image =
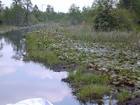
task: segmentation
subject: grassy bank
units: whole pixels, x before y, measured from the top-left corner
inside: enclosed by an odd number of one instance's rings
[[[73,93],[77,96],[78,99],[85,102],[95,100],[100,103],[104,95],[109,95],[112,99],[117,97],[121,102],[126,100],[131,97],[125,97],[130,93],[126,91],[128,91],[130,87],[134,90],[131,94],[140,87],[140,57],[139,40],[140,36],[139,33],[132,33],[123,32],[125,33],[117,32],[93,32],[90,27],[86,26],[86,27],[75,26],[69,27],[63,27],[58,26],[26,34],[25,36],[26,40],[26,46],[27,54],[24,58],[24,60],[31,60],[44,63],[46,65],[51,65],[49,66],[65,64],[68,65],[74,64],[79,65],[78,69],[69,72],[68,78],[62,80],[68,82],[73,89]],[[116,87],[126,88],[125,90],[117,89],[112,88],[112,86],[118,86]],[[113,92],[110,91],[113,90]],[[134,96],[135,98],[135,93]]]

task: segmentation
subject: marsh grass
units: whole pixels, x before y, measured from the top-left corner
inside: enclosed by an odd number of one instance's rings
[[[107,84],[108,80],[108,79],[103,76],[99,74],[93,73],[89,73],[85,72],[85,68],[82,66],[80,67],[75,71],[73,71],[71,70],[68,75],[67,79],[70,80],[67,82],[70,82],[72,87],[74,87],[75,90],[73,91],[76,91],[77,95],[76,93],[78,99],[83,101],[97,99],[102,99],[103,95],[108,94],[110,90],[110,86]]]
[[[76,83],[81,83],[82,85],[95,84],[107,84],[108,80],[107,78],[100,74],[92,73],[90,73],[86,72],[84,67],[82,66],[80,67],[75,71],[70,71],[68,75],[68,78],[73,78],[73,81]]]
[[[90,26],[81,27],[83,26],[70,26],[72,27],[68,27],[64,29],[64,33],[65,33],[64,35],[69,38],[75,39],[76,40],[80,40],[93,42],[104,43],[113,43],[111,44],[115,43],[113,44],[119,43],[131,45],[130,47],[140,48],[140,33],[138,32],[121,32],[117,31],[107,32],[98,32],[94,31]]]
[[[45,56],[46,60],[47,58],[47,63],[50,65],[55,65],[60,63],[60,61],[55,53],[50,51],[46,51]]]
[[[26,41],[27,49],[28,53],[27,58],[44,63],[47,65],[53,65],[61,63],[61,61],[63,61],[62,63],[67,62],[64,64],[75,64],[79,66],[82,65],[82,66],[73,71],[71,69],[70,71],[67,78],[62,81],[64,81],[68,82],[73,89],[75,94],[80,99],[85,101],[89,98],[94,100],[94,95],[96,98],[100,98],[104,95],[108,93],[110,89],[110,85],[108,83],[110,82],[104,74],[102,74],[106,72],[99,73],[101,72],[94,71],[95,69],[95,64],[99,64],[99,68],[105,66],[106,69],[106,64],[113,65],[115,64],[112,62],[107,62],[114,59],[116,59],[122,61],[126,58],[131,61],[132,58],[128,59],[125,53],[121,52],[120,54],[119,51],[123,51],[124,49],[119,50],[122,44],[131,44],[131,41],[138,42],[139,38],[139,35],[132,35],[132,33],[122,32],[123,33],[115,32],[96,32],[92,31],[90,27],[83,28],[75,26],[73,27],[65,27],[63,32],[65,33],[62,35],[58,34],[59,30],[60,29],[49,29],[45,31],[40,31],[36,33],[30,33],[26,35]],[[114,49],[114,47],[109,48],[109,49],[113,48],[110,52],[105,53],[108,54],[106,56],[102,56],[98,50],[97,54],[93,52],[93,53],[89,51],[88,53],[85,51],[76,49],[75,46],[88,48],[91,49],[98,47],[102,49],[106,48],[106,45],[96,46],[96,45],[92,47],[91,43],[89,42],[95,42],[102,43],[110,43],[110,45],[114,44],[114,42],[116,46],[117,44],[118,50],[114,50]],[[128,56],[135,55],[128,52]],[[110,66],[111,70],[114,70],[114,66]],[[117,97],[122,97],[125,92],[123,93],[123,91],[121,95]],[[86,65],[90,65],[90,69],[86,68],[89,67]],[[113,81],[116,80],[113,76]],[[112,53],[114,54],[110,56],[111,52]],[[96,62],[96,59],[100,59],[99,61],[97,60]],[[92,62],[93,65],[89,64]],[[83,41],[78,41],[78,40],[82,40]],[[106,52],[106,50],[102,50],[104,51]],[[102,58],[102,57],[106,59],[102,59]],[[101,61],[101,65],[100,67],[100,63]],[[71,40],[74,39],[76,40]],[[134,60],[135,62],[135,57]]]
[[[131,95],[129,90],[128,92],[128,90],[123,88],[119,94],[117,96],[119,102],[123,102],[128,100],[131,96],[129,95]]]
[[[50,50],[47,50],[45,46],[44,48],[44,45],[51,42],[51,41],[47,39],[43,36],[37,37],[38,35],[34,33],[30,33],[25,35],[26,39],[26,43],[27,45],[26,49],[29,53],[28,52],[28,56],[24,57],[26,61],[27,60],[28,60],[30,59],[35,61],[42,62],[46,64],[51,66],[54,65],[59,64],[61,62],[58,58],[58,57],[55,53]]]
[[[110,91],[110,86],[106,85],[96,84],[90,84],[92,85],[85,86],[80,88],[79,92],[78,93],[78,99],[83,100],[85,100],[86,99],[87,101],[87,97],[90,101],[92,99],[96,100],[97,99],[102,99],[103,95],[108,94]]]

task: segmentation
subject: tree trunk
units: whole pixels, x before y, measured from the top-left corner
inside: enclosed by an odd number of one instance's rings
[[[27,3],[27,7],[26,18],[27,26],[30,26],[29,13],[29,5]]]

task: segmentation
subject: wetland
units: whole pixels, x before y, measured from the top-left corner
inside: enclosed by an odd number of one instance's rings
[[[62,81],[67,82],[72,89],[72,94],[81,102],[85,104],[90,103],[95,104],[93,103],[104,104],[104,97],[108,97],[110,103],[115,101],[113,100],[117,100],[117,104],[122,104],[126,103],[131,105],[131,103],[138,103],[140,96],[140,66],[139,64],[140,60],[140,41],[139,43],[140,34],[131,32],[93,32],[89,26],[82,27],[80,26],[72,26],[64,27],[60,25],[43,30],[36,31],[29,33],[24,36],[26,40],[26,51],[29,52],[24,58],[25,61],[31,61],[29,60],[40,62],[51,67],[57,68],[58,67],[62,67],[63,69],[68,68],[70,69],[67,78],[63,78]],[[138,100],[135,102],[131,100]]]
[[[101,105],[103,104],[110,105],[118,105],[129,104],[127,105],[139,104],[140,100],[140,40],[140,34],[136,32],[95,32],[91,30],[89,26],[67,26],[56,24],[50,27],[45,27],[42,29],[35,28],[34,30],[30,29],[17,32],[18,31],[10,32],[1,35],[1,50],[0,54],[1,60],[1,85],[2,89],[1,89],[3,100],[6,100],[9,94],[15,94],[12,90],[16,90],[15,93],[18,93],[10,100],[6,102],[18,101],[25,98],[41,97],[49,99],[54,105],[62,105],[71,102],[70,104],[77,105],[91,105],[97,104]],[[55,100],[52,96],[56,96],[56,98],[62,100]],[[20,93],[23,97],[19,97]],[[6,90],[8,92],[5,96]]]

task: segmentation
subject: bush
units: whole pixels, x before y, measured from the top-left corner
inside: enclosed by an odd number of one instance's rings
[[[128,10],[124,9],[118,9],[114,10],[115,14],[114,17],[117,22],[116,29],[119,30],[126,30],[130,31],[131,30],[135,30],[137,28],[136,23],[138,19],[135,14],[130,13]]]

